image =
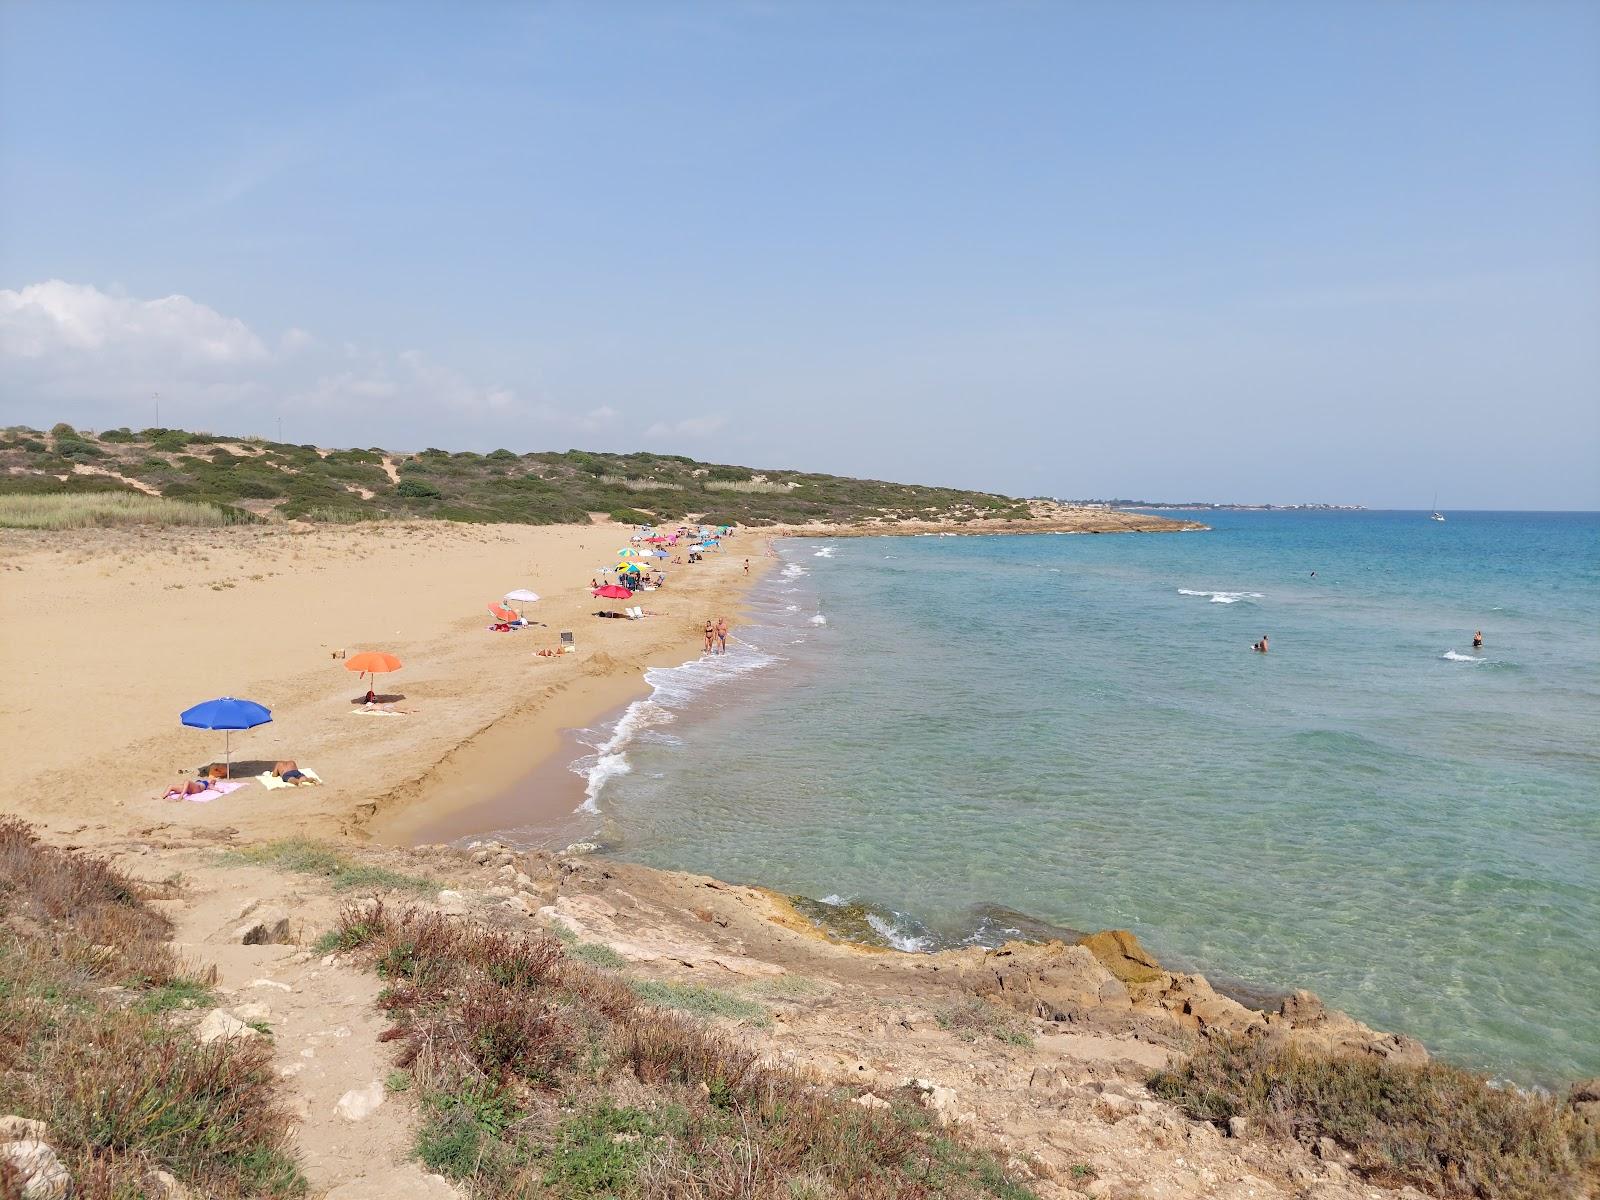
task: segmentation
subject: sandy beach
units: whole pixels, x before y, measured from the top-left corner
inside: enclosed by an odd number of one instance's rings
[[[57,828],[95,821],[133,830],[169,822],[196,829],[229,827],[243,836],[342,835],[400,844],[476,832],[463,813],[500,797],[544,764],[549,796],[536,795],[520,820],[552,825],[574,805],[572,778],[550,760],[564,737],[646,693],[643,670],[693,658],[707,617],[727,616],[737,632],[739,595],[773,562],[764,552],[774,536],[887,532],[819,525],[742,531],[699,564],[667,565],[668,587],[643,594],[644,621],[601,620],[592,613],[621,603],[593,599],[587,583],[614,563],[632,528],[607,521],[588,525],[474,525],[433,522],[0,533],[0,723],[7,745],[26,748],[0,762],[0,784],[11,812]],[[318,772],[323,786],[267,790],[256,782],[204,802],[159,800],[163,792],[224,755],[224,736],[180,725],[180,711],[219,695],[252,699],[273,710],[272,723],[231,736],[235,778],[246,779],[287,758]],[[1039,531],[1174,530],[1189,527],[1154,516],[1053,508],[1039,514]],[[375,684],[392,715],[361,712],[365,683],[336,656],[367,650],[393,652],[405,666]],[[519,587],[541,595],[524,613],[539,625],[513,633],[489,633],[487,605]],[[912,524],[894,532],[1012,533],[1011,523],[975,521],[960,526]],[[550,659],[534,652],[558,646],[560,631],[574,632],[577,652]],[[503,827],[509,815],[503,805],[487,812],[485,829]]]
[[[341,527],[6,534],[0,540],[0,707],[9,754],[0,769],[7,810],[60,828],[92,819],[130,828],[160,824],[237,829],[242,835],[343,834],[405,841],[410,828],[496,794],[557,748],[561,731],[583,725],[644,693],[643,669],[693,657],[705,617],[725,615],[737,625],[737,593],[765,564],[763,540],[747,534],[697,565],[670,566],[668,587],[639,595],[649,615],[644,621],[601,620],[586,585],[629,539],[625,526],[476,526],[427,523]],[[180,725],[180,710],[223,694],[256,700],[273,709],[272,723],[231,736],[236,778],[247,778],[286,757],[317,770],[325,785],[268,791],[257,782],[204,803],[159,800],[162,791],[223,756],[224,736]],[[390,651],[406,665],[376,684],[398,715],[360,713],[364,683],[334,655]],[[525,614],[543,625],[513,633],[489,633],[486,605],[514,588],[530,588],[542,596]],[[556,658],[538,657],[565,629],[574,632],[577,652]]]

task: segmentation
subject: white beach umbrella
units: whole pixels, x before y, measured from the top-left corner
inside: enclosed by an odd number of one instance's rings
[[[507,593],[503,598],[506,603],[515,602],[531,603],[540,600],[538,594],[528,589],[517,589]]]

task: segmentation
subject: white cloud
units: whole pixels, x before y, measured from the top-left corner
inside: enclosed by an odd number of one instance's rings
[[[0,291],[0,384],[21,410],[12,419],[71,420],[90,429],[152,420],[151,392],[160,392],[163,418],[169,423],[244,433],[268,429],[275,418],[294,411],[308,435],[369,443],[387,436],[425,439],[441,445],[460,445],[485,436],[505,442],[514,431],[540,428],[593,435],[620,427],[623,415],[609,406],[579,410],[564,408],[507,381],[480,381],[418,349],[374,348],[295,326],[264,337],[239,320],[182,295],[142,300],[88,285],[53,280]]]
[[[690,437],[704,437],[715,433],[724,427],[726,420],[722,416],[705,415],[683,419],[673,422],[655,422],[645,430],[645,436],[657,438]]]
[[[314,335],[303,329],[292,327],[284,332],[279,339],[280,350],[286,354],[294,354],[308,349],[317,344]]]
[[[51,280],[14,290],[0,288],[0,358],[36,360],[65,356],[105,360],[130,356],[162,358],[193,366],[257,363],[270,357],[264,342],[242,321],[225,316],[180,294],[146,301],[104,292],[93,286]]]

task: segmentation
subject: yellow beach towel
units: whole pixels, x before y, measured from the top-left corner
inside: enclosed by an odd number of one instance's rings
[[[292,782],[286,782],[268,772],[256,777],[268,790],[297,786]],[[320,778],[315,771],[307,768],[300,768],[303,775],[317,784],[322,784]]]

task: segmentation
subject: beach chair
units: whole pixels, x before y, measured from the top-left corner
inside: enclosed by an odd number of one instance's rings
[[[561,631],[560,636],[561,649],[563,653],[568,653],[575,652],[575,647],[574,634],[569,631]]]

